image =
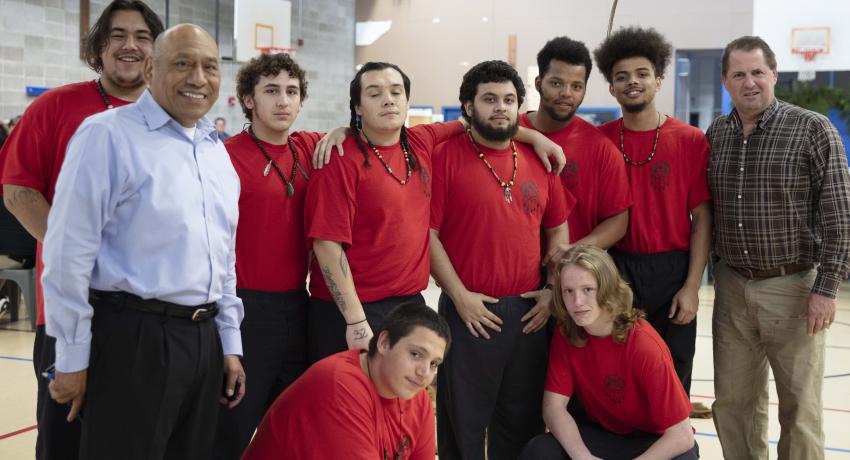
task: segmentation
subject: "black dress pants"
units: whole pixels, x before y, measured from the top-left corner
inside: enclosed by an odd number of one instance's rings
[[[207,460],[212,457],[215,429],[223,386],[223,359],[221,341],[213,318],[198,322],[130,309],[110,300],[91,298],[94,311],[92,323],[92,345],[87,378],[87,393],[82,415],[82,433],[80,455],[82,459],[156,459]]]
[[[607,431],[598,425],[587,422],[581,422],[577,421],[582,440],[593,455],[606,460],[630,460],[644,453],[655,441],[659,439],[661,435],[646,433],[635,433],[620,435]],[[570,460],[569,456],[554,436],[550,432],[536,437],[529,442],[517,460]],[[699,458],[699,448],[695,441],[693,446],[689,451],[677,456],[672,460],[695,460]]]
[[[79,418],[69,423],[67,417],[71,406],[66,404],[59,404],[51,398],[48,389],[49,380],[40,374],[55,363],[55,339],[46,335],[45,326],[39,324],[36,328],[33,355],[33,362],[37,383],[37,402],[36,415],[37,423],[36,460],[76,460],[79,456],[81,426]]]
[[[243,351],[242,363],[246,376],[248,390],[239,405],[231,409],[221,405],[217,426],[214,459],[239,459],[251,440],[255,430],[268,408],[282,392],[307,369],[307,317],[308,297],[306,291],[278,292],[238,289],[236,294],[243,300],[245,316],[241,324]]]
[[[543,433],[542,404],[543,389],[548,363],[549,336],[545,328],[531,334],[523,334],[521,318],[536,304],[534,300],[517,297],[501,297],[498,303],[484,305],[502,319],[501,332],[489,331],[491,339],[471,335],[448,296],[440,294],[439,310],[451,329],[452,345],[437,375],[437,419],[439,460],[485,460],[485,432],[487,441],[487,457],[491,460],[515,460],[525,444],[536,435]]]
[[[689,255],[688,251],[674,251],[652,254],[635,254],[611,248],[610,253],[624,279],[629,283],[634,295],[634,306],[643,310],[646,314],[646,319],[654,328],[666,343],[671,353],[676,372],[688,396],[690,391],[697,327],[697,318],[685,325],[674,325],[668,316],[671,302],[676,293],[683,287],[688,273]]]
[[[347,325],[335,302],[310,297],[308,312],[308,346],[309,364],[312,364],[328,356],[348,349],[345,335]],[[425,303],[424,299],[420,293],[412,296],[401,296],[391,297],[372,302],[367,302],[362,304],[369,325],[373,332],[377,332],[384,318],[397,306],[408,303]]]

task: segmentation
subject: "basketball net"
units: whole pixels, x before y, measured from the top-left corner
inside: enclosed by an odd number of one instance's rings
[[[818,48],[802,48],[793,50],[794,54],[799,55],[803,58],[798,71],[797,80],[802,82],[806,82],[814,80],[817,74],[816,67],[816,62],[817,56],[825,50]]]

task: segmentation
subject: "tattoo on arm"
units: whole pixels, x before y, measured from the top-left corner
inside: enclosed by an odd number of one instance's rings
[[[356,340],[360,340],[365,338],[366,336],[366,329],[364,328],[360,328],[362,329],[358,329],[353,332],[355,341]]]
[[[16,190],[11,194],[10,207],[27,206],[39,201],[39,198],[44,199],[42,195],[38,191],[27,188],[21,188]]]
[[[342,293],[333,278],[333,276],[328,266],[322,266],[321,270],[328,289],[335,302],[338,306],[340,312],[344,314],[347,309],[347,306],[343,297]]]
[[[340,256],[339,262],[341,273],[342,271],[343,278],[347,278],[348,276],[349,271],[349,267],[346,256],[344,251],[341,251]]]

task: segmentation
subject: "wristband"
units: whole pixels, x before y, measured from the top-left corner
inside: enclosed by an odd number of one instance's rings
[[[356,325],[367,321],[367,319],[363,319],[363,320],[352,323],[347,323],[346,322],[347,326]]]

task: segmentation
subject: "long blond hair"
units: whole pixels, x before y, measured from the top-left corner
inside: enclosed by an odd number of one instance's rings
[[[624,343],[635,322],[644,317],[643,312],[632,307],[633,296],[632,291],[620,275],[613,261],[606,251],[592,245],[576,245],[569,249],[564,256],[556,265],[556,274],[553,290],[552,314],[558,320],[562,333],[569,339],[571,344],[577,347],[583,347],[586,342],[586,336],[582,327],[577,325],[570,316],[564,303],[562,292],[561,273],[563,269],[569,265],[574,265],[591,273],[598,283],[597,300],[599,307],[610,315],[614,323],[612,335],[617,342]]]

